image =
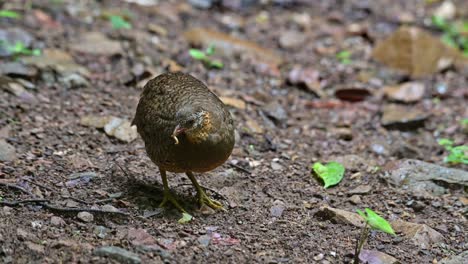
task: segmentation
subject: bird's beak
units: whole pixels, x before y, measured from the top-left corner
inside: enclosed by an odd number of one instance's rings
[[[185,131],[185,128],[184,128],[179,125],[177,125],[174,130],[171,136],[174,140],[176,145],[179,144],[179,140],[178,140],[177,136]]]

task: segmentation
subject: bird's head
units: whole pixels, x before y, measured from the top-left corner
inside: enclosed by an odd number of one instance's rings
[[[196,141],[205,137],[206,137],[211,128],[211,116],[209,112],[201,108],[189,106],[181,108],[176,114],[175,120],[176,124],[171,137],[175,140],[175,144],[179,144],[178,135],[185,134],[188,139],[192,141]]]

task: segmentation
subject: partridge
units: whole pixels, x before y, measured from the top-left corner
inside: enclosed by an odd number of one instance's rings
[[[224,210],[222,204],[209,198],[194,176],[194,172],[201,173],[209,171],[223,164],[231,154],[235,142],[234,129],[234,123],[230,113],[222,101],[199,80],[190,75],[178,72],[179,73],[164,73],[149,81],[145,86],[139,101],[133,123],[136,127],[144,142],[146,151],[150,158],[159,168],[164,190],[164,196],[160,207],[169,202],[181,211],[186,212],[170,192],[166,172],[185,173],[191,181],[196,190],[200,206],[208,206],[214,209]]]

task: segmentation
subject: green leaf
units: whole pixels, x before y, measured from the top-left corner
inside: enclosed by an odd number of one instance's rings
[[[451,146],[455,143],[451,140],[446,138],[442,138],[438,140],[438,144],[442,146]]]
[[[206,50],[206,55],[210,56],[214,54],[215,50],[215,47],[212,43]]]
[[[451,35],[446,33],[447,34],[444,34],[441,38],[442,42],[447,45],[451,47],[457,47],[456,41],[455,40]]]
[[[390,234],[395,235],[395,233],[393,229],[390,224],[386,220],[370,209],[369,208],[365,208],[366,215],[361,210],[356,210],[359,215],[365,219],[365,220],[369,225],[372,229],[381,231]]]
[[[463,118],[465,119],[462,119],[460,123],[462,124],[460,125],[468,125],[468,118]]]
[[[109,18],[113,28],[116,29],[130,29],[132,28],[131,24],[126,21],[123,17],[116,15],[111,15]]]
[[[190,56],[195,59],[198,60],[206,60],[207,58],[204,52],[200,50],[196,49],[190,49],[189,52]]]
[[[351,52],[346,50],[345,50],[336,54],[336,58],[339,59],[342,64],[350,64],[351,62]]]
[[[335,162],[331,162],[325,165],[323,165],[319,162],[315,162],[312,167],[314,171],[317,175],[319,177],[324,181],[324,187],[327,188],[334,185],[338,184],[342,179],[344,175],[345,170],[344,166],[339,163]]]
[[[21,17],[17,12],[9,10],[0,10],[0,17],[12,18],[16,18],[14,19]]]
[[[209,65],[211,68],[215,68],[219,69],[223,68],[224,65],[223,64],[221,61],[211,61],[210,59],[209,64]]]
[[[189,214],[184,212],[182,215],[182,219],[181,217],[178,221],[178,223],[183,224],[190,222],[192,219],[193,218],[192,215]]]
[[[439,16],[432,16],[432,24],[436,27],[444,31],[448,29],[448,24],[444,18]]]

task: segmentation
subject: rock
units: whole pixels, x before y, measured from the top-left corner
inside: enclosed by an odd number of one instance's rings
[[[289,49],[294,49],[299,47],[304,44],[306,40],[306,36],[307,35],[302,32],[295,31],[293,30],[288,30],[290,31],[283,32],[279,38],[279,43],[282,48]]]
[[[275,51],[261,47],[252,42],[239,39],[223,33],[202,28],[194,28],[184,32],[184,36],[191,45],[196,46],[205,46],[214,45],[216,50],[229,56],[236,54],[247,54],[265,63],[277,66],[282,63],[282,59]]]
[[[118,41],[111,40],[101,33],[99,32],[88,32],[81,36],[78,40],[74,42],[70,45],[70,50],[81,53],[86,53],[90,54],[97,55],[109,56],[123,53],[123,49]]]
[[[127,238],[130,241],[132,245],[141,247],[145,249],[146,250],[160,250],[161,248],[155,238],[151,235],[144,229],[140,228],[136,229],[132,228],[128,230]]]
[[[136,126],[131,126],[131,123],[127,120],[122,119],[118,118],[113,118],[105,125],[104,129],[106,133],[107,134],[125,142],[130,142],[134,140],[138,137]]]
[[[450,20],[454,18],[456,14],[456,8],[452,1],[445,1],[436,9],[435,10],[433,14],[438,17],[442,18],[446,20]]]
[[[458,264],[465,263],[464,260],[465,262],[468,258],[468,251],[464,251],[458,255],[447,257],[443,259],[440,260],[439,264]]]
[[[360,254],[359,255],[359,259],[363,262],[361,263],[374,264],[395,264],[400,263],[397,259],[392,256],[389,255],[382,252],[377,251],[373,250],[361,250]]]
[[[0,139],[0,161],[4,162],[8,162],[12,161],[16,159],[16,151],[15,147],[14,147],[8,143],[3,139]]]
[[[372,186],[368,185],[360,185],[355,188],[349,191],[348,190],[348,194],[367,194],[372,191]]]
[[[334,127],[329,129],[330,134],[342,140],[349,141],[353,139],[353,134],[351,129],[346,127]]]
[[[230,106],[243,110],[247,109],[246,108],[246,104],[243,100],[235,98],[230,97],[226,97],[222,96],[220,98],[223,103],[229,106]]]
[[[53,226],[60,227],[65,226],[66,224],[66,222],[60,217],[56,216],[52,216],[50,220],[50,222]]]
[[[272,161],[270,165],[271,165],[271,168],[275,171],[282,171],[284,167],[279,163],[275,161]]]
[[[248,129],[253,133],[259,134],[263,134],[264,132],[264,128],[257,123],[254,119],[249,117],[250,116],[246,116],[246,121],[245,123]]]
[[[458,63],[465,64],[466,60],[460,52],[456,49],[445,45],[440,39],[433,36],[429,33],[421,29],[413,27],[402,26],[395,32],[385,40],[380,41],[376,44],[372,55],[374,59],[390,67],[401,70],[415,77],[418,77],[435,73],[453,63],[458,64]]]
[[[468,185],[468,172],[463,170],[448,168],[418,160],[409,159],[387,164],[384,169],[385,172],[383,177],[389,182],[398,187],[408,190],[416,195],[426,196],[429,195],[434,195],[438,196],[447,192],[446,187],[440,184],[459,186],[459,188],[466,188]]]
[[[82,76],[78,74],[74,73],[70,73],[72,74],[69,74],[60,78],[59,81],[61,83],[68,89],[78,88],[85,87],[89,86],[89,82]]]
[[[9,78],[5,78],[0,76],[0,88],[4,89],[19,98],[21,102],[25,103],[24,105],[29,108],[31,105],[35,105],[38,101],[35,96],[31,93],[25,90],[25,89],[20,83],[16,82]]]
[[[262,110],[266,115],[267,116],[272,119],[277,126],[284,126],[287,120],[288,116],[286,111],[278,102],[274,101],[262,107]]]
[[[37,70],[22,63],[17,61],[13,62],[3,62],[0,66],[0,75],[7,75],[13,77],[19,77],[26,78],[30,79],[37,75]]]
[[[294,66],[292,70],[289,72],[287,82],[293,85],[304,87],[309,91],[313,93],[319,97],[324,97],[325,95],[321,89],[320,72],[314,68],[310,67],[303,68],[302,66]]]
[[[201,246],[206,247],[210,244],[211,240],[211,235],[203,235],[201,236],[197,239]]]
[[[424,224],[420,224],[412,223],[400,220],[396,220],[391,222],[391,224],[394,230],[399,233],[403,233],[407,239],[411,239],[411,240],[415,245],[419,246],[423,249],[428,249],[432,245],[436,243],[443,242],[445,238],[441,234],[428,226]]]
[[[425,87],[423,83],[417,82],[408,82],[397,86],[390,86],[384,87],[384,93],[389,99],[402,102],[409,103],[420,101],[423,97],[425,93]]]
[[[423,126],[425,122],[429,116],[427,113],[422,111],[415,108],[409,108],[404,106],[393,104],[388,104],[383,107],[382,113],[381,124],[388,129],[409,130],[415,129]]]
[[[131,126],[131,123],[127,120],[111,116],[95,116],[89,115],[91,116],[85,116],[80,119],[80,124],[85,126],[89,126],[99,128],[103,128],[107,135],[116,137],[116,138],[125,142],[130,142],[137,138],[138,134],[137,133],[136,126]]]
[[[12,46],[13,46],[17,43],[22,43],[25,47],[29,47],[33,43],[34,39],[31,34],[24,30],[23,29],[14,27],[15,28],[1,29],[0,30],[0,41],[3,45],[0,45],[0,57],[4,57],[13,55],[12,51],[8,48]]]
[[[277,218],[281,217],[285,209],[285,203],[279,200],[275,200],[273,203],[273,205],[270,209],[270,215]]]
[[[355,205],[358,205],[362,203],[362,201],[359,195],[352,195],[349,199],[350,202]]]
[[[92,222],[94,220],[94,216],[91,213],[87,212],[79,212],[77,215],[78,219],[82,220],[84,222]]]
[[[83,76],[88,77],[89,73],[87,69],[77,64],[69,53],[59,49],[43,49],[41,56],[36,56],[24,57],[20,60],[27,65],[32,65],[44,71],[50,68],[54,69],[62,76],[66,76],[74,73],[79,74]]]
[[[102,239],[104,239],[106,237],[109,230],[109,229],[103,226],[102,226],[99,225],[94,227],[93,232],[96,236]]]
[[[97,177],[98,177],[98,174],[94,172],[82,172],[80,173],[76,173],[72,174],[68,177],[69,179],[65,184],[66,187],[71,188],[78,186],[87,184],[92,180]]]
[[[252,7],[260,1],[256,0],[221,0],[221,3],[222,7],[237,11],[246,10]]]
[[[136,264],[141,263],[141,259],[138,255],[134,253],[119,247],[111,246],[104,246],[94,250],[93,254],[95,255],[104,257],[108,257],[122,263]]]
[[[41,245],[28,241],[26,241],[25,244],[30,250],[37,254],[43,254],[45,250],[43,245]]]
[[[189,3],[193,6],[197,8],[206,9],[207,9],[211,8],[216,0],[188,0]]]
[[[358,227],[363,227],[365,223],[361,216],[360,216],[356,213],[345,211],[346,210],[337,209],[327,206],[323,206],[319,208],[319,211],[314,215],[317,217],[322,220],[330,220],[335,223],[342,224],[349,224]]]
[[[102,206],[101,205],[101,210],[107,211],[110,212],[119,212],[119,210],[113,206],[109,204],[107,204]]]
[[[110,116],[94,116],[91,115],[87,116],[81,117],[80,122],[81,125],[91,127],[100,128],[100,129],[104,128],[106,124],[110,122],[110,120],[114,119],[116,117]]]

